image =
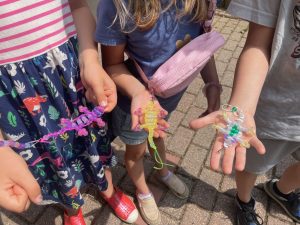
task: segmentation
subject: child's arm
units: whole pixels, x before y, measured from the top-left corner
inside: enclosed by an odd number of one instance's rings
[[[27,166],[23,158],[16,154],[11,148],[7,147],[0,147],[0,206],[8,210],[20,213],[28,209],[31,201],[38,204],[42,201],[41,191],[39,185],[32,175]],[[0,129],[0,140],[4,140],[3,139]]]
[[[243,110],[246,116],[245,121],[248,127],[255,127],[253,116],[255,112],[259,96],[268,71],[271,52],[272,40],[273,42],[274,29],[253,23],[250,23],[247,40],[238,62],[235,74],[233,89],[229,104],[236,106]],[[222,165],[223,171],[228,174],[231,173],[234,159],[235,157],[235,168],[238,170],[243,170],[245,165],[246,155],[246,149],[235,145],[225,150]],[[212,169],[218,170],[220,165],[221,155],[218,151],[223,147],[223,139],[220,133],[214,144],[211,156],[211,165]],[[218,123],[220,112],[215,112],[205,117],[191,122],[191,127],[197,129],[213,123]],[[255,147],[258,153],[263,154],[265,149],[261,142],[255,136],[250,140],[250,144]]]
[[[91,13],[85,0],[69,0],[70,5],[75,24],[77,31],[79,43],[79,54],[81,74],[81,78],[84,85],[86,89],[86,95],[88,99],[96,104],[106,105],[105,111],[111,111],[115,107],[117,98],[115,85],[113,82],[100,65],[98,53],[98,49],[93,37],[95,30],[95,22],[94,18]]]
[[[124,63],[124,54],[125,46],[123,43],[122,45],[112,46],[101,46],[102,58],[103,66],[112,79],[115,83],[119,91],[123,94],[127,96],[131,99],[132,130],[138,125],[139,121],[139,117],[135,113],[139,108],[143,108],[147,103],[149,101],[152,99],[152,95],[150,93],[140,81],[131,74],[127,68]],[[155,135],[156,137],[160,136],[164,136],[164,133],[161,131],[159,129]],[[158,107],[162,109],[157,101],[155,101]]]
[[[214,57],[212,57],[202,70],[201,73],[202,78],[205,84],[203,91],[207,99],[207,110],[200,116],[205,116],[212,112],[217,111],[220,107],[220,97],[222,89],[221,85],[220,85],[216,67]]]

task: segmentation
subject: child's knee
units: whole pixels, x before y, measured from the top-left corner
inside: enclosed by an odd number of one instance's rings
[[[146,150],[146,143],[141,143],[143,144],[135,145],[126,145],[125,160],[128,160],[137,161],[144,157]]]

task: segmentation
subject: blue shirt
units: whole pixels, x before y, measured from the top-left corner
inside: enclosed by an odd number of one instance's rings
[[[203,31],[201,24],[198,22],[192,22],[189,16],[182,17],[180,20],[176,19],[176,14],[174,6],[161,14],[156,23],[151,29],[145,30],[136,29],[131,32],[122,32],[120,26],[118,19],[114,22],[116,15],[116,9],[112,0],[100,0],[97,11],[96,41],[103,45],[114,46],[121,44],[126,44],[126,50],[132,58],[134,58],[149,79],[159,67],[161,65],[168,59],[181,47],[192,39],[200,35]],[[175,109],[183,93],[183,91],[167,99],[157,98],[163,108],[170,112]],[[124,109],[127,108],[126,111],[130,108],[130,102],[125,104],[123,96],[119,96],[118,104]],[[132,63],[126,63],[130,70],[137,78],[139,76]],[[132,28],[133,21],[128,21],[128,29]]]

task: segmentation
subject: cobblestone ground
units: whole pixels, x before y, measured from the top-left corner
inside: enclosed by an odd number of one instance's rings
[[[206,102],[200,90],[204,86],[200,76],[191,85],[186,92],[176,110],[172,114],[170,120],[171,127],[169,131],[167,140],[168,160],[176,165],[175,172],[189,185],[191,192],[190,197],[186,200],[180,200],[173,195],[163,186],[154,179],[155,172],[149,156],[145,158],[146,171],[148,183],[155,196],[162,214],[163,224],[168,225],[220,225],[235,224],[234,200],[235,186],[233,177],[214,172],[209,169],[209,150],[214,138],[214,132],[212,128],[205,128],[196,132],[188,129],[188,121],[200,115],[206,107]],[[231,90],[235,66],[239,55],[245,42],[248,27],[248,23],[232,17],[219,10],[214,23],[216,29],[222,33],[226,40],[226,45],[216,55],[217,68],[223,88],[222,100],[223,104],[228,100]],[[277,205],[266,196],[261,187],[262,183],[274,176],[278,177],[287,165],[293,162],[293,158],[288,158],[266,175],[260,177],[257,182],[257,186],[254,191],[254,195],[257,200],[257,211],[268,225],[275,225],[294,224]],[[62,225],[62,209],[57,206],[32,206],[27,213],[17,215],[1,209],[0,214],[0,225]],[[119,225],[124,224],[116,218],[109,208],[92,187],[86,190],[84,197],[86,203],[83,208],[83,212],[87,225]],[[134,187],[127,174],[123,164],[124,146],[120,141],[116,140],[113,145],[119,158],[119,163],[113,171],[114,177],[114,183],[118,185],[127,193],[134,197]],[[145,224],[140,218],[136,224],[140,225]]]

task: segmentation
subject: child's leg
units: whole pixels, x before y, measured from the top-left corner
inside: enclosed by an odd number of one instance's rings
[[[300,172],[300,162],[297,163],[287,168],[283,174],[280,179],[277,183],[277,186],[279,190],[280,191],[284,194],[288,194],[294,191],[295,189],[300,188],[300,180],[299,176]]]
[[[252,190],[254,187],[257,176],[257,175],[254,174],[246,171],[239,172],[241,171],[236,171],[236,179],[237,193],[238,197],[242,202],[246,203],[250,201],[251,200],[251,196]]]
[[[105,176],[108,183],[108,185],[107,190],[103,191],[102,194],[105,198],[111,198],[115,191],[114,192],[114,187],[112,181],[112,174],[110,169],[105,169]]]
[[[144,143],[136,145],[126,145],[125,160],[126,167],[129,175],[135,185],[137,189],[137,192],[140,193],[145,194],[150,193],[150,191],[146,183],[146,180],[144,170],[144,165],[143,160],[146,149],[146,142],[144,142]]]
[[[137,188],[137,198],[139,203],[141,215],[148,224],[160,224],[161,220],[160,213],[154,198],[150,191],[146,183],[146,179],[145,177],[143,160],[146,149],[146,141],[141,144],[135,145],[126,145],[125,162],[128,174]]]
[[[159,152],[160,157],[162,160],[162,162],[166,163],[166,156],[164,140],[163,138],[156,138],[155,137],[154,142],[157,148],[158,154]],[[162,176],[162,177],[167,175],[169,170],[168,169],[165,165],[161,170],[158,170],[159,175]],[[148,143],[148,148],[151,155],[154,160],[154,151],[150,146]],[[156,161],[156,166],[160,167],[162,165],[158,165]]]
[[[171,172],[167,166],[163,165],[163,169],[158,170],[159,181],[160,180],[178,197],[184,199],[188,197],[189,195],[189,189],[185,183],[181,180],[174,174]],[[166,163],[166,154],[164,140],[163,138],[155,138],[154,141],[157,148],[158,153],[163,163]],[[150,154],[151,154],[154,159],[154,151],[148,144]],[[157,162],[156,163],[159,169],[162,165],[158,165]]]

